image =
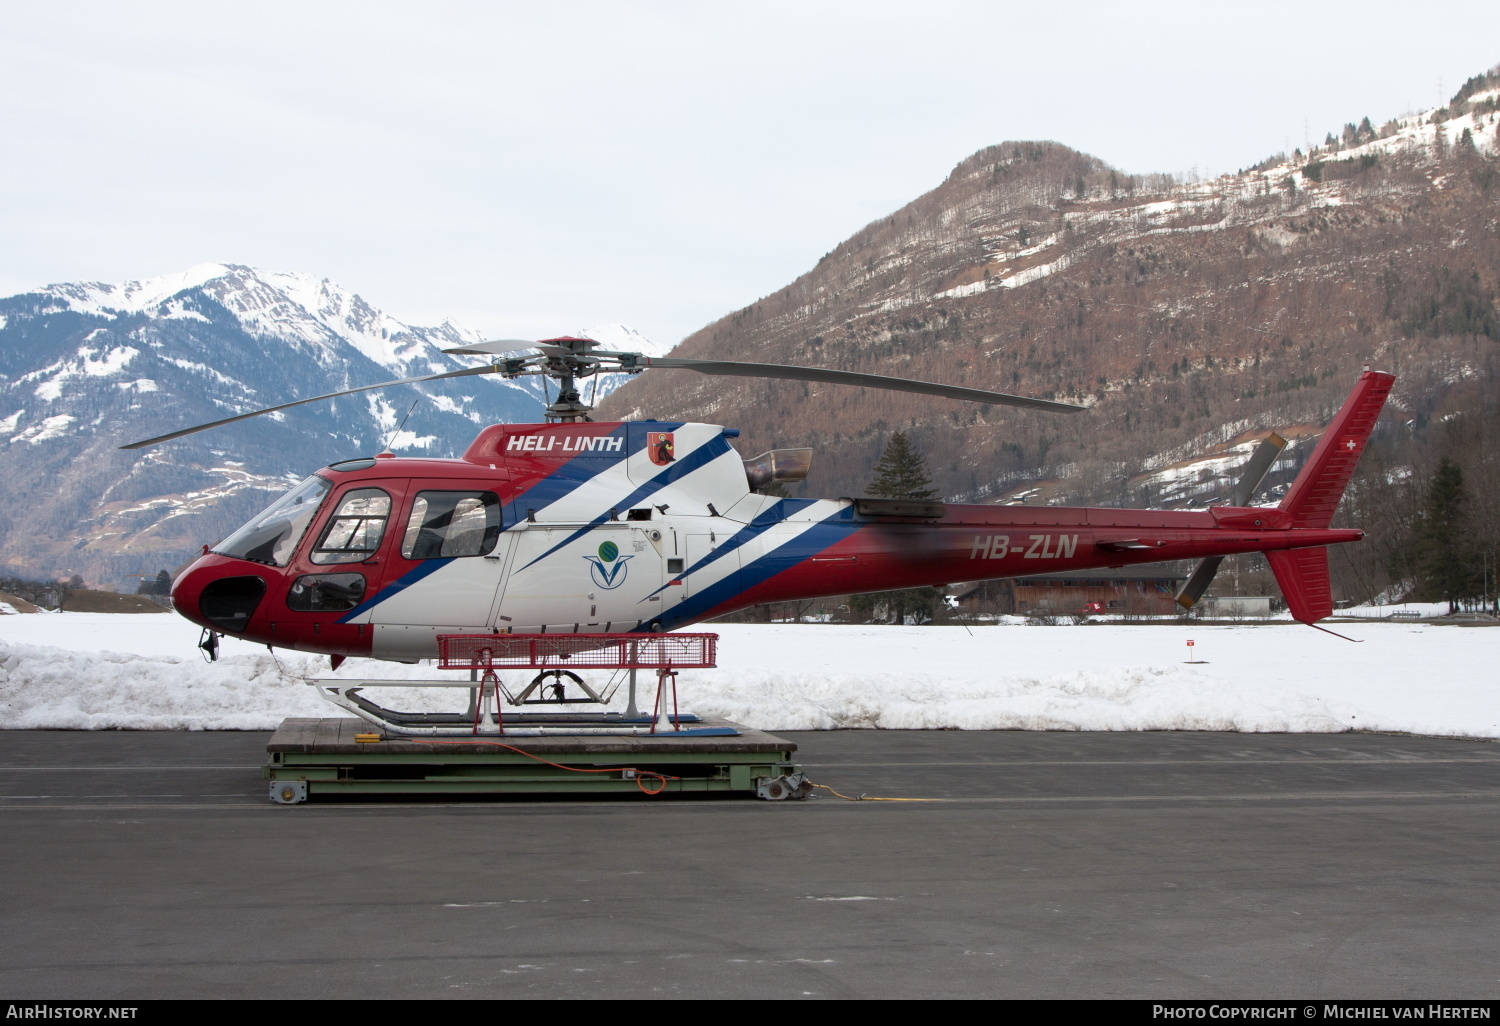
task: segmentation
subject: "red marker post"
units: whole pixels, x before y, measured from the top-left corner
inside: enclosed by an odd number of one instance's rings
[[[1194,640],[1189,639],[1186,643],[1188,650],[1189,659],[1185,662],[1190,663],[1196,663],[1203,662],[1192,657],[1195,655],[1194,650],[1195,644]]]

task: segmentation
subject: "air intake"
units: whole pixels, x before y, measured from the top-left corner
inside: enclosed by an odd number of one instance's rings
[[[239,576],[216,580],[204,587],[199,600],[199,608],[204,618],[226,632],[240,633],[244,630],[266,591],[266,581],[258,576]]]

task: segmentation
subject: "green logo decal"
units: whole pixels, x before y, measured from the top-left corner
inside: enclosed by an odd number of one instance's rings
[[[597,555],[583,557],[590,563],[592,579],[598,587],[609,590],[619,587],[625,582],[628,572],[628,562],[635,556],[621,555],[618,545],[612,541],[605,541],[598,546]]]

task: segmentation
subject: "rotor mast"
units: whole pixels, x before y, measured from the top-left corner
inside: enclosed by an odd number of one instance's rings
[[[599,345],[592,339],[573,337],[546,340],[536,346],[546,354],[545,375],[557,379],[559,391],[556,398],[545,407],[544,414],[548,421],[564,423],[589,421],[593,406],[583,401],[576,382],[579,377],[590,376],[601,372],[600,360],[589,352]]]

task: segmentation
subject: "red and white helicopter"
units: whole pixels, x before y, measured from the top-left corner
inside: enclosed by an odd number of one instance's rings
[[[1178,598],[1188,608],[1204,593],[1224,555],[1265,552],[1294,617],[1311,625],[1332,611],[1326,546],[1360,540],[1364,532],[1329,525],[1395,378],[1367,369],[1278,507],[1251,507],[1250,499],[1286,442],[1273,435],[1262,443],[1243,469],[1232,504],[1195,511],[981,505],[865,498],[807,499],[760,495],[755,489],[807,476],[811,449],[775,450],[745,461],[730,445],[737,431],[709,423],[593,422],[576,386],[579,378],[673,367],[709,374],[785,378],[893,389],[984,403],[1079,413],[1083,407],[967,388],[843,371],[604,352],[591,339],[566,337],[527,344],[533,352],[511,352],[513,340],[448,351],[492,357],[490,364],[299,400],[127,445],[134,450],[239,420],[358,391],[474,374],[548,375],[561,384],[542,424],[488,426],[456,460],[378,456],[339,462],[319,470],[191,564],[172,586],[175,609],[208,630],[274,646],[343,657],[366,656],[408,662],[437,656],[437,636],[454,634],[658,632],[682,628],[748,605],[1171,559],[1202,560]]]

